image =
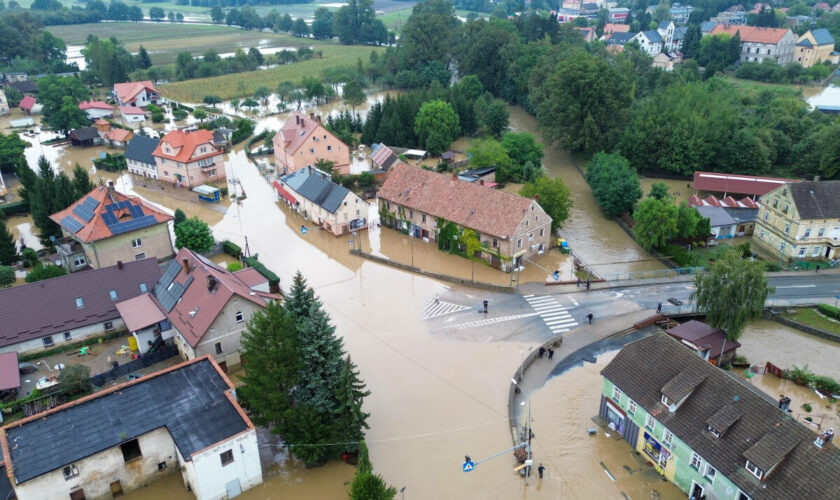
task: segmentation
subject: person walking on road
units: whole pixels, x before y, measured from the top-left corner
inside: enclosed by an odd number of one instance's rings
[[[658,303],[656,312],[659,313],[663,312],[662,311],[662,303]]]
[[[543,358],[546,351],[545,347],[540,347],[538,354],[539,358],[541,359]]]
[[[545,468],[541,462],[538,468],[538,474],[540,479],[542,479],[544,475]]]
[[[588,324],[592,325],[592,321],[594,317],[593,313],[590,312],[586,317],[588,320]]]
[[[580,288],[581,282],[581,280],[579,276],[577,279],[577,287]]]
[[[548,348],[548,359],[551,360],[552,360],[554,355],[554,351],[552,348]]]

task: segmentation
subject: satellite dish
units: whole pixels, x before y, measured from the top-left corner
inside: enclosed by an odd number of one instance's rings
[[[50,235],[49,237],[50,241],[54,243],[56,241],[56,237],[54,235]]]

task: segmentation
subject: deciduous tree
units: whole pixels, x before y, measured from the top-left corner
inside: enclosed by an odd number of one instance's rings
[[[617,217],[624,213],[632,213],[636,202],[643,196],[636,172],[625,158],[618,154],[610,154],[603,152],[598,152],[588,163],[586,169],[586,179],[590,186],[597,202],[606,216],[612,218]]]
[[[561,178],[551,178],[543,176],[533,181],[526,184],[522,187],[519,193],[520,195],[528,198],[532,198],[536,195],[540,205],[552,219],[551,230],[553,235],[568,217],[572,202],[569,190],[565,185]]]
[[[635,222],[634,232],[637,240],[641,246],[647,250],[663,247],[666,243],[678,235],[678,210],[671,199],[644,198],[638,205],[633,214]]]
[[[459,120],[457,115],[450,104],[441,100],[434,100],[425,103],[421,106],[414,123],[414,129],[420,146],[434,155],[439,154],[446,150],[459,133]]]
[[[9,266],[0,265],[0,288],[4,288],[12,285],[15,283],[16,279],[15,271],[13,267]]]
[[[214,243],[214,239],[212,233],[208,224],[195,216],[182,222],[176,226],[174,231],[176,238],[175,245],[177,249],[186,248],[198,253],[206,251],[210,249]]]
[[[7,136],[0,132],[0,172],[6,174],[15,172],[21,167],[27,168],[24,154],[24,150],[31,145],[27,142],[22,140],[17,132],[12,131]]]

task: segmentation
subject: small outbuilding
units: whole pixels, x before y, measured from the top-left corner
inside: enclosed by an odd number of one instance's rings
[[[705,323],[695,320],[691,320],[687,322],[666,330],[667,334],[678,340],[685,346],[693,351],[700,357],[717,366],[726,366],[730,365],[740,344],[734,340],[729,340],[725,331],[719,328],[715,328]]]
[[[203,184],[193,188],[192,191],[197,192],[199,200],[211,203],[219,202],[221,197],[219,188],[205,184]]]
[[[73,146],[89,147],[99,143],[101,140],[98,129],[94,126],[90,126],[71,130],[68,136]]]
[[[710,220],[710,225],[712,233],[716,239],[725,239],[734,237],[736,226],[738,225],[737,221],[731,217],[723,207],[715,206],[699,206],[694,208],[701,216]]]

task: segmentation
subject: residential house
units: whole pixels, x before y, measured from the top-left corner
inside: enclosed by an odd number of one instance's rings
[[[606,23],[603,30],[603,36],[606,37],[614,33],[626,33],[630,31],[630,26],[626,24]]]
[[[134,106],[120,106],[119,108],[122,119],[129,124],[134,123],[138,123],[146,120],[146,113],[144,109],[140,107]]]
[[[796,42],[795,49],[794,62],[801,64],[805,68],[811,67],[815,64],[830,60],[835,44],[835,40],[827,29],[823,28],[810,30],[803,34]]]
[[[135,135],[129,142],[124,154],[126,161],[128,171],[139,176],[155,179],[159,177],[157,165],[153,153],[161,140],[140,135]]]
[[[702,36],[704,36],[710,34],[712,30],[716,27],[718,23],[716,22],[709,21],[705,21],[701,23],[701,32]]]
[[[650,30],[637,33],[631,40],[638,42],[641,50],[652,56],[662,52],[663,44],[662,36],[655,30]]]
[[[274,137],[273,144],[275,163],[279,173],[285,175],[309,167],[316,167],[319,160],[333,162],[333,169],[342,174],[350,174],[350,150],[347,146],[321,124],[320,116],[311,115],[307,116],[300,112],[294,112],[286,121]]]
[[[210,357],[201,357],[103,390],[13,423],[0,430],[0,442],[5,458],[6,472],[18,500],[67,499],[75,500],[113,498],[147,485],[170,474],[180,474],[186,487],[199,500],[230,498],[263,482],[260,455],[255,427],[237,401],[234,386]]]
[[[230,142],[232,136],[233,130],[224,127],[220,127],[220,128],[213,130],[213,145],[217,147],[221,152],[227,152]]]
[[[687,24],[691,13],[694,9],[694,7],[687,5],[682,5],[679,3],[674,3],[670,9],[671,19],[675,24],[679,25],[683,25]]]
[[[652,66],[660,68],[666,71],[672,71],[675,65],[683,62],[682,55],[678,52],[672,51],[670,52],[664,52],[654,55]]]
[[[763,196],[756,229],[752,237],[753,247],[780,258],[840,259],[840,181],[807,182],[789,183],[775,189]]]
[[[4,115],[9,113],[11,111],[10,110],[5,92],[1,89],[0,90],[0,115]]]
[[[253,282],[250,275],[234,273],[183,247],[174,259],[165,266],[163,274],[148,294],[129,303],[123,303],[118,306],[127,327],[138,340],[138,346],[147,349],[156,342],[158,337],[165,339],[173,336],[182,358],[188,360],[210,355],[224,370],[241,365],[242,360],[239,353],[241,336],[254,314],[264,309],[268,303],[280,299],[275,295],[263,291],[265,282],[250,287],[245,281]]]
[[[127,262],[154,257],[160,262],[172,258],[173,252],[168,223],[173,217],[145,203],[138,197],[125,195],[115,190],[111,181],[108,187],[98,186],[66,209],[49,216],[53,221],[60,225],[64,236],[57,247],[58,254],[64,267],[73,272],[87,266],[97,269],[114,265],[120,262]]]
[[[326,230],[338,236],[367,227],[368,203],[351,191],[344,187],[331,181],[330,176],[324,172],[311,167],[307,167],[281,177],[274,187],[282,197],[281,189],[295,200],[291,205],[308,220],[313,224],[322,226]]]
[[[31,115],[39,113],[42,111],[42,105],[38,103],[35,98],[29,95],[25,95],[19,103],[19,107],[23,113],[27,115]]]
[[[671,51],[680,52],[682,51],[683,44],[688,28],[687,26],[680,26],[675,28],[672,43],[672,47]]]
[[[663,21],[658,24],[657,33],[660,35],[663,52],[669,52],[675,49],[674,44],[674,39],[676,27],[673,21]]]
[[[758,217],[759,209],[755,208],[727,207],[723,207],[723,209],[735,222],[735,236],[739,237],[752,235]]]
[[[644,339],[627,344],[602,371],[603,385],[599,416],[657,471],[692,498],[747,500],[799,499],[824,500],[835,499],[840,488],[840,475],[836,474],[840,463],[840,449],[832,443],[833,431],[823,431],[818,435],[787,414],[784,400],[778,402],[738,376],[712,365],[663,332]]]
[[[24,72],[9,72],[2,75],[4,83],[8,83],[12,82],[28,80],[28,74]]]
[[[371,167],[376,170],[388,170],[398,159],[397,155],[395,154],[393,150],[384,144],[375,143],[371,147],[370,159],[371,161]]]
[[[713,23],[716,25],[721,24],[725,25],[740,26],[746,25],[746,12],[742,10],[736,11],[727,10],[718,13],[718,15],[710,18],[709,22]]]
[[[190,188],[206,183],[223,182],[226,178],[226,172],[224,166],[224,153],[213,144],[213,133],[207,130],[200,129],[193,131],[174,130],[167,133],[160,141],[153,153],[159,179],[168,182],[179,185],[185,184]]]
[[[668,329],[666,333],[679,341],[697,355],[715,366],[725,367],[730,365],[736,353],[737,348],[741,346],[739,342],[727,338],[727,333],[719,328],[715,328],[698,320],[689,320],[689,321]]]
[[[125,327],[116,308],[117,301],[135,297],[151,289],[161,274],[159,265],[153,258],[135,262],[128,262],[108,267],[72,274],[24,285],[0,289],[0,315],[3,319],[3,327],[0,331],[0,352],[33,353],[65,344],[103,335]]]
[[[32,95],[37,94],[38,90],[36,81],[26,79],[24,80],[15,80],[7,82],[6,86],[14,88],[24,95]]]
[[[101,143],[102,139],[99,134],[99,130],[94,126],[89,126],[76,129],[70,131],[68,137],[73,146],[82,147],[90,147]]]
[[[563,0],[561,7],[565,9],[576,10],[580,10],[580,8],[582,1],[580,0]]]
[[[120,128],[113,128],[104,135],[104,139],[114,148],[126,148],[128,144],[134,136],[134,131]]]
[[[743,175],[696,171],[694,175],[693,187],[697,191],[724,193],[724,196],[731,194],[749,195],[754,197],[763,195],[778,187],[788,183],[797,181],[789,179],[779,178]]]
[[[598,3],[588,2],[582,2],[579,10],[581,15],[591,19],[595,17],[599,9]]]
[[[477,183],[480,185],[492,188],[499,186],[495,181],[495,175],[496,167],[481,167],[472,169],[465,170],[458,173],[458,179],[463,181]]]
[[[790,29],[768,28],[719,24],[711,31],[710,35],[724,33],[734,37],[737,32],[741,40],[741,62],[762,62],[766,60],[770,60],[780,65],[784,65],[793,61],[794,49],[796,41],[796,36]]]
[[[626,23],[630,12],[629,8],[623,7],[615,7],[609,9],[609,23]]]
[[[722,207],[708,206],[698,206],[694,208],[701,216],[710,220],[710,225],[712,233],[716,239],[725,239],[735,237],[736,222]]]
[[[588,43],[595,39],[595,27],[577,27],[576,30],[580,32],[583,37],[584,41]]]
[[[607,50],[613,52],[621,52],[626,44],[634,40],[636,34],[625,32],[613,32],[605,41]]]
[[[114,116],[114,107],[106,102],[96,101],[82,101],[78,106],[80,110],[84,111],[90,120],[94,121],[103,118],[110,118]]]
[[[752,9],[747,12],[753,14],[758,14],[765,10],[769,10],[773,8],[772,7],[769,3],[758,2],[754,4]]]
[[[158,104],[161,99],[160,93],[154,88],[153,82],[148,81],[118,83],[114,84],[113,94],[117,101],[117,104],[121,107],[127,106],[136,107],[145,107],[151,104]]]
[[[437,242],[441,248],[448,249],[457,242],[447,240],[468,229],[475,233],[475,243],[481,247],[474,255],[506,270],[519,267],[522,257],[532,258],[546,250],[551,246],[551,218],[540,206],[536,199],[531,199],[482,186],[478,183],[459,181],[456,175],[450,176],[410,166],[398,161],[392,168],[384,184],[378,193],[380,213],[384,215],[382,223],[417,238]]]
[[[815,18],[809,15],[804,15],[790,16],[790,15],[786,17],[786,23],[789,28],[794,29],[798,28],[802,26],[810,26],[815,20]]]

